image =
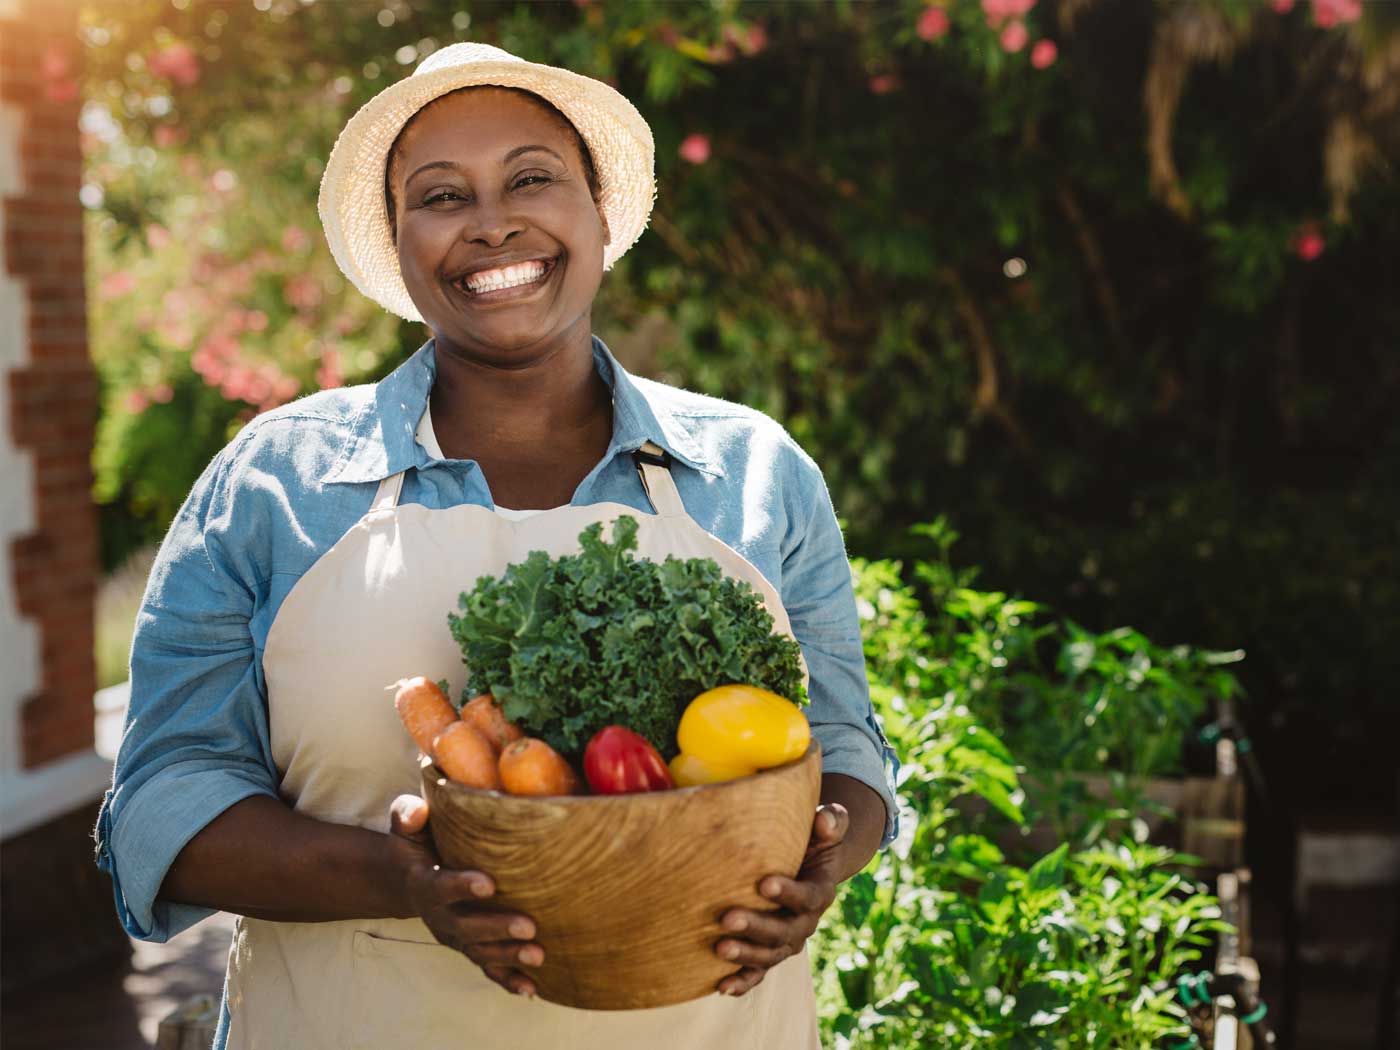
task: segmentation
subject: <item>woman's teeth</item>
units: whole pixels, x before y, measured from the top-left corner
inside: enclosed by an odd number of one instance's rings
[[[534,282],[545,274],[547,267],[543,261],[531,261],[495,269],[475,272],[464,278],[462,284],[471,292],[477,294],[509,288]]]

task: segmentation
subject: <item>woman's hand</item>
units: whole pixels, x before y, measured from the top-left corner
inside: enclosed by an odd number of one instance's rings
[[[428,802],[414,795],[401,795],[391,804],[391,843],[399,853],[398,862],[404,878],[404,893],[413,914],[419,916],[439,942],[466,955],[492,980],[514,993],[532,996],[537,992],[533,980],[516,966],[539,966],[545,957],[541,945],[531,942],[536,932],[534,920],[520,913],[488,910],[481,905],[495,893],[494,880],[480,871],[442,869],[425,829],[428,817]]]
[[[795,879],[772,874],[760,880],[759,892],[781,906],[773,913],[734,908],[722,915],[721,925],[733,935],[719,940],[714,948],[720,957],[740,964],[742,968],[719,983],[721,993],[737,996],[745,994],[762,981],[767,970],[800,951],[835,898],[837,887],[844,877],[840,868],[840,851],[851,822],[845,805],[833,803],[818,806],[804,862]]]

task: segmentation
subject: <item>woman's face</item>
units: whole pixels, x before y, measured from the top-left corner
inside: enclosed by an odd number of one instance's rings
[[[401,137],[388,174],[396,214],[398,259],[407,290],[441,347],[494,365],[519,368],[540,353],[552,351],[576,329],[590,335],[592,302],[600,283],[608,231],[590,191],[574,134],[553,113],[515,91],[482,87],[445,96],[420,112]]]

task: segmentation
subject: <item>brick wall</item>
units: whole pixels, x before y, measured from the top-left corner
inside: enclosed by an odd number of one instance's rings
[[[18,190],[0,202],[4,269],[21,288],[24,304],[20,354],[12,354],[7,376],[10,433],[0,437],[29,458],[33,530],[10,540],[9,558],[0,558],[0,572],[8,563],[18,615],[37,626],[40,650],[38,691],[17,699],[20,761],[25,770],[92,747],[94,684],[93,607],[98,570],[95,511],[92,505],[90,460],[96,407],[96,381],[87,348],[79,132],[81,47],[77,35],[76,0],[11,0],[0,4],[0,106],[18,116]]]

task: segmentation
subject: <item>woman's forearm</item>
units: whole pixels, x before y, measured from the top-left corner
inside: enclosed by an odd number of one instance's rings
[[[839,880],[844,881],[864,868],[878,849],[886,823],[885,803],[880,795],[867,785],[852,777],[835,773],[822,776],[821,803],[838,803],[845,807],[849,816],[849,827],[840,848]]]
[[[199,905],[273,921],[310,922],[357,918],[404,917],[412,914],[405,891],[401,839],[361,828],[324,822],[297,813],[279,800],[266,796],[255,796],[236,803],[194,836],[178,855],[163,881],[160,898],[175,902]]]

